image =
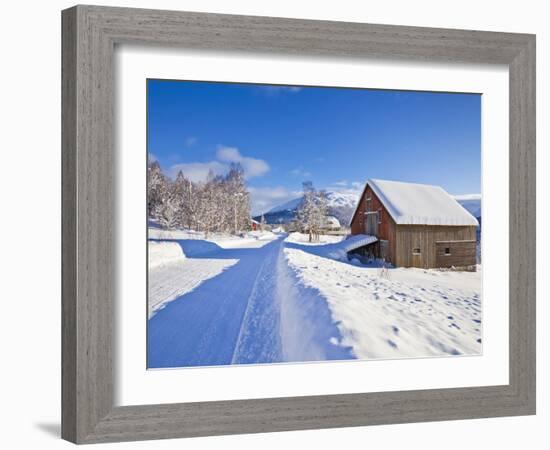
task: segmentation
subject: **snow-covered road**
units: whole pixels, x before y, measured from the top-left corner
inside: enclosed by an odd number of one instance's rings
[[[479,272],[443,272],[435,270],[393,269],[386,271],[348,261],[344,254],[346,242],[335,236],[325,236],[323,243],[309,244],[305,235],[265,233],[241,238],[185,239],[186,235],[162,237],[160,242],[178,243],[184,252],[178,260],[149,271],[148,368],[205,366],[324,360],[369,359],[479,354],[481,350],[481,280]]]
[[[352,358],[349,349],[330,344],[331,337],[339,341],[338,329],[333,325],[326,301],[320,297],[316,290],[297,286],[297,279],[286,263],[283,252],[285,234],[260,247],[244,248],[222,248],[215,245],[189,241],[179,241],[185,253],[199,263],[202,259],[223,261],[227,260],[232,262],[215,276],[202,282],[197,288],[166,304],[148,320],[148,368],[222,365],[240,363],[261,363]]]

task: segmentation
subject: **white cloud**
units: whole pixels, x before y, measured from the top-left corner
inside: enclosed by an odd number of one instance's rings
[[[237,148],[220,145],[217,152],[217,160],[228,163],[240,163],[243,168],[244,172],[246,178],[250,178],[262,176],[270,170],[268,163],[261,159],[242,156]]]
[[[337,192],[345,194],[349,194],[360,195],[364,187],[364,183],[358,182],[359,181],[350,182],[346,180],[339,180],[328,185],[325,190]]]
[[[249,187],[252,215],[255,216],[264,213],[277,206],[299,197],[303,194],[299,191],[290,191],[283,187],[279,186],[277,187]]]
[[[341,186],[343,187],[348,186],[348,181],[346,180],[339,180],[341,181],[334,182],[333,185],[336,186]]]
[[[217,161],[210,161],[212,162],[200,163],[183,163],[172,165],[168,171],[168,176],[174,179],[180,171],[190,180],[194,182],[202,182],[206,180],[210,170],[215,175],[222,175],[228,172],[228,166]]]
[[[297,168],[292,170],[291,169],[290,173],[292,176],[305,179],[310,178],[312,177],[312,173],[301,168]]]
[[[219,160],[227,162],[239,162],[243,159],[237,148],[231,147],[219,146],[216,155]]]
[[[216,175],[224,175],[229,171],[231,163],[240,163],[243,168],[246,179],[262,176],[270,170],[268,163],[263,160],[244,156],[239,151],[237,148],[219,145],[216,155],[216,160],[206,162],[184,163],[179,163],[172,166],[167,170],[168,177],[175,178],[180,170],[188,179],[194,182],[201,182],[205,181],[210,171]]]
[[[198,142],[198,138],[191,136],[192,137],[188,137],[185,139],[185,143],[186,147],[191,147],[197,143]]]

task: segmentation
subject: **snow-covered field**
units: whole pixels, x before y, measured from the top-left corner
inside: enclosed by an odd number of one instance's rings
[[[341,236],[320,236],[320,242],[310,243],[307,235],[296,233],[249,232],[239,236],[204,234],[191,231],[167,231],[151,228],[149,232],[150,241],[148,353],[149,366],[157,368],[321,360],[370,359],[480,354],[481,350],[481,267],[475,272],[462,272],[381,267],[376,264],[364,265],[357,260],[347,261],[346,248],[367,236],[354,236],[346,240]]]
[[[304,285],[318,290],[327,302],[342,339],[333,343],[346,347],[351,347],[355,356],[362,359],[369,358],[417,357],[442,355],[477,354],[481,353],[481,273],[431,270],[408,268],[383,269],[379,267],[358,266],[328,258],[329,253],[322,251],[328,245],[318,244],[316,251],[302,243],[300,248],[286,246],[284,252],[288,263]],[[290,235],[287,241],[291,243],[301,242],[303,236]]]

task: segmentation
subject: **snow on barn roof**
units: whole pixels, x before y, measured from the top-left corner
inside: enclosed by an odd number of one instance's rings
[[[377,237],[369,235],[360,234],[351,236],[347,239],[343,240],[341,244],[344,249],[346,253],[356,249],[373,243],[378,241]]]
[[[472,226],[479,226],[477,219],[464,208],[442,188],[438,186],[374,179],[368,179],[360,199],[362,200],[366,189],[369,185],[373,191],[382,203],[396,224],[423,225]],[[357,212],[358,204],[352,217],[352,221]]]

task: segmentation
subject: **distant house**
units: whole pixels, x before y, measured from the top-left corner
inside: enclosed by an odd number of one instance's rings
[[[259,229],[261,224],[257,221],[253,219],[251,219],[251,227],[253,231],[255,231]]]
[[[335,231],[340,229],[341,227],[340,221],[335,217],[333,216],[327,216],[325,219],[325,223],[323,227],[323,229],[330,231]]]
[[[451,267],[474,268],[476,263],[476,230],[479,222],[443,189],[437,186],[381,180],[368,180],[353,214],[350,224],[352,236],[362,234],[377,237],[376,241],[352,251],[358,253],[384,259],[395,266],[426,268],[447,268]]]

